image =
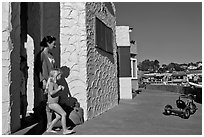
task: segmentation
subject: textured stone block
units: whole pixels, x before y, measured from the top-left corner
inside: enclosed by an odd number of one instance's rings
[[[85,23],[83,24],[80,22],[85,22],[85,16],[80,16],[85,13],[85,3],[66,3],[63,2],[59,4],[61,8],[60,17],[61,21],[60,22],[60,28],[61,50],[61,66],[65,65],[69,67],[70,69],[70,74],[68,78],[66,80],[69,86],[71,94],[75,96],[78,100],[80,102],[81,106],[84,110],[85,116],[85,121],[87,118],[86,111],[87,109],[86,100],[86,73],[85,69],[79,69],[82,68],[86,68],[86,63],[82,63],[79,61],[83,61],[87,62],[83,59],[84,60],[79,60],[80,56],[78,55],[84,55],[86,56],[86,44],[86,40],[85,35],[86,37],[85,28],[86,28]],[[80,46],[79,44],[80,41]]]

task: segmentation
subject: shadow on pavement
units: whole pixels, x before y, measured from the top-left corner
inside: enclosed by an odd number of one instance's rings
[[[42,120],[40,121],[39,121],[37,125],[36,125],[27,132],[26,131],[25,135],[41,135],[45,132],[46,128],[44,127],[46,127],[46,123]]]

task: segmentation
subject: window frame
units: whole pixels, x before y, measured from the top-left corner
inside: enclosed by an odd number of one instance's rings
[[[97,48],[103,51],[112,55],[113,55],[113,54],[114,40],[113,42],[114,38],[113,32],[112,28],[109,27],[97,17],[95,15],[95,48]],[[106,29],[105,30],[104,28],[104,32],[99,32],[104,35],[103,40],[104,38],[104,43],[102,42],[98,42],[98,37],[97,33],[98,31],[97,26],[98,28],[97,21],[97,20],[101,23],[100,26],[101,28],[102,26],[101,24],[103,24]],[[108,40],[106,36],[106,32],[109,31],[109,29],[111,33],[110,34],[111,38],[110,41],[111,45],[108,45],[107,40]],[[102,28],[99,29],[100,31],[103,30]],[[99,43],[101,44],[105,44],[103,45],[99,45]]]
[[[135,58],[130,57],[132,58],[130,58],[131,62],[131,78],[134,79],[138,79],[137,74],[137,59]],[[133,70],[134,72],[133,68],[133,64],[134,66],[133,61],[135,61],[135,76],[133,76]]]

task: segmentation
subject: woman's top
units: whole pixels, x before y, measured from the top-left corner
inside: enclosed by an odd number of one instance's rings
[[[41,82],[45,79],[47,82],[49,75],[50,71],[54,68],[56,68],[56,66],[54,58],[51,54],[49,58],[48,55],[47,55],[43,52],[41,52],[41,56],[42,68],[40,74],[40,82]]]
[[[48,93],[48,98],[47,103],[50,104],[54,103],[58,103],[59,97],[58,93],[57,93],[53,95],[52,96],[50,92],[53,92],[49,90],[56,90],[58,87],[58,85],[49,79],[48,78],[47,86],[46,84],[46,89]],[[53,88],[52,89],[48,86],[51,86],[51,84],[53,84]]]
[[[53,63],[53,67],[55,62],[54,58],[50,57],[48,57],[49,60],[52,65]]]

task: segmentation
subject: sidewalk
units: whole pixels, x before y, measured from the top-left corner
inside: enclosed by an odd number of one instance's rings
[[[196,103],[198,108],[197,112],[193,115],[191,115],[189,119],[183,119],[180,117],[171,115],[167,116],[163,114],[163,110],[165,105],[170,104],[175,107],[175,101],[178,97],[177,93],[157,91],[145,90],[139,94],[132,100],[121,100],[120,104],[116,107],[95,118],[88,121],[82,125],[77,127],[75,130],[76,131],[75,135],[202,135],[202,105]]]
[[[189,119],[182,119],[181,117],[172,115],[168,116],[163,114],[164,106],[168,104],[175,106],[175,101],[178,97],[178,93],[154,90],[144,90],[133,99],[131,100],[120,100],[119,105],[110,110],[109,110],[98,116],[85,122],[85,123],[74,128],[75,132],[71,135],[202,135],[202,104],[197,104],[198,109],[194,115],[191,115]],[[48,133],[51,135],[62,135],[62,131],[58,131],[58,134]],[[44,132],[43,135],[47,135],[49,134]]]

